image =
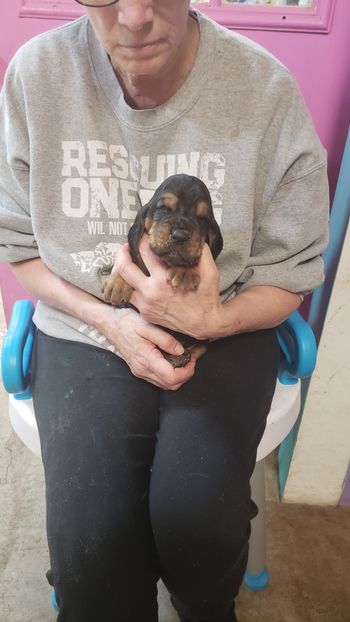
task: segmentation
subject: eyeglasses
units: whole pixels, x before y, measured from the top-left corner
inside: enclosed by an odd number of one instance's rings
[[[107,3],[106,0],[95,0],[92,2],[86,2],[82,0],[76,0],[76,2],[84,6],[91,7],[91,8],[108,7],[118,2],[118,0],[111,0]]]

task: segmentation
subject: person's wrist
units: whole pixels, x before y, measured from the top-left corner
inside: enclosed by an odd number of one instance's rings
[[[97,299],[93,299],[87,301],[82,304],[81,311],[81,315],[84,322],[90,326],[95,328],[104,334],[104,330],[102,329],[112,323],[113,317],[114,315],[112,306],[105,303]]]
[[[118,331],[118,327],[127,316],[134,315],[135,311],[129,308],[117,308],[102,302],[89,310],[91,319],[89,323],[91,325],[108,338],[114,342]]]
[[[199,337],[201,339],[219,339],[234,334],[236,326],[235,327],[234,315],[226,303],[220,303],[212,312],[207,314],[205,324],[202,333]]]

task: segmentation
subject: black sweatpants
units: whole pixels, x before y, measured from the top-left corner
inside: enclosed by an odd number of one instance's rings
[[[38,331],[35,343],[32,365],[32,379],[34,406],[39,429],[46,483],[47,529],[51,566],[51,576],[59,606],[58,622],[157,622],[157,580],[162,579],[182,620],[190,622],[232,622],[235,599],[242,581],[247,561],[250,520],[257,512],[250,498],[249,481],[255,464],[256,450],[263,433],[275,386],[279,357],[275,330],[267,330],[230,337],[211,343],[206,354],[198,361],[194,377],[175,392],[162,390],[132,375],[126,363],[113,353],[89,345],[53,338]]]

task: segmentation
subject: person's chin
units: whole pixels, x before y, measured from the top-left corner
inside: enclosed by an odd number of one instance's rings
[[[122,48],[112,55],[112,62],[114,67],[120,72],[136,76],[157,75],[161,73],[162,69],[166,67],[168,59],[164,52],[164,47],[157,45],[153,46],[148,46],[144,48]]]
[[[131,75],[135,77],[150,76],[150,77],[160,75],[165,65],[163,59],[155,58],[147,58],[141,59],[129,59],[115,64],[112,59],[113,64],[116,69],[122,74],[127,75]]]

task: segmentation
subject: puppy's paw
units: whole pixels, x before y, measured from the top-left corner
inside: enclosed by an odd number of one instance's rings
[[[114,305],[120,305],[123,301],[127,302],[129,301],[133,291],[133,288],[117,273],[111,273],[107,278],[104,283],[102,287],[102,292],[106,301],[107,302]]]
[[[200,281],[200,277],[197,271],[193,269],[189,268],[177,267],[173,267],[168,270],[167,275],[167,280],[172,286],[172,287],[181,289],[185,291],[191,290],[195,290],[198,288]]]
[[[197,360],[206,353],[207,349],[206,345],[201,343],[197,343],[185,349],[184,353],[181,355],[172,355],[162,350],[161,351],[165,359],[175,368],[183,367],[192,359]]]

